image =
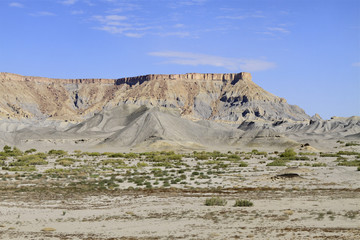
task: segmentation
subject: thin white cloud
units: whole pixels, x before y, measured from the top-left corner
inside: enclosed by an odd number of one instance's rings
[[[170,64],[189,65],[194,66],[203,65],[207,65],[217,67],[222,67],[229,70],[234,71],[260,71],[270,69],[275,67],[276,65],[275,63],[259,59],[230,58],[223,57],[210,55],[187,52],[163,51],[165,52],[151,52],[147,54],[158,57],[162,57],[168,59],[163,64]]]
[[[116,15],[108,15],[104,16],[98,15],[97,16],[93,16],[94,19],[105,25],[118,25],[122,23],[123,21],[127,19],[127,17],[126,16]]]
[[[183,24],[176,24],[175,23],[174,28],[182,28],[186,26]]]
[[[75,10],[70,12],[72,13],[70,14],[75,15],[81,15],[85,13],[83,10]]]
[[[65,0],[60,2],[63,4],[66,5],[71,5],[75,4],[78,0]]]
[[[141,6],[136,4],[130,3],[125,3],[115,2],[116,6],[115,4],[116,7],[107,11],[109,13],[118,13],[131,11],[140,10],[141,8]]]
[[[8,5],[11,7],[23,8],[25,6],[23,4],[16,2],[12,2]]]
[[[360,67],[360,62],[356,62],[351,65],[354,67]]]
[[[189,37],[191,36],[190,32],[184,31],[178,31],[176,32],[171,32],[159,33],[158,35],[163,37],[170,36],[176,36],[184,38],[185,37]]]
[[[290,31],[284,28],[280,27],[268,27],[267,30],[271,32],[274,32],[287,33],[285,34],[290,33]]]
[[[140,38],[145,34],[141,33],[125,33],[124,35],[128,37],[136,38]]]
[[[237,20],[241,20],[247,18],[247,16],[239,15],[235,16],[219,16],[216,18],[222,19],[226,19]]]
[[[122,34],[127,37],[139,38],[145,35],[147,30],[149,30],[154,28],[156,27],[147,26],[146,24],[142,24],[130,23],[128,22],[130,21],[127,16],[119,15],[106,15],[104,16],[98,15],[93,17],[94,20],[100,23],[100,26],[93,28],[95,29],[108,32],[112,34]]]
[[[29,15],[37,17],[46,16],[55,16],[57,15],[51,12],[45,11],[39,11],[41,12],[32,13]]]

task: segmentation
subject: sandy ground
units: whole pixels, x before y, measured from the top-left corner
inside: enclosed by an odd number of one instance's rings
[[[186,184],[175,183],[168,187],[152,185],[152,188],[139,187],[128,181],[121,182],[113,189],[84,189],[75,175],[63,178],[45,177],[47,169],[54,168],[57,157],[49,158],[49,164],[45,166],[37,166],[37,171],[30,174],[1,170],[0,219],[0,239],[360,239],[360,173],[356,167],[338,166],[335,157],[322,157],[318,154],[310,156],[310,161],[290,161],[287,166],[266,166],[276,154],[265,156],[252,155],[242,160],[248,163],[248,167],[238,167],[238,162],[231,164],[216,174],[205,173],[209,178],[192,177],[194,171],[205,172],[210,169],[205,160],[201,161],[183,157],[182,162],[186,168]],[[115,169],[99,167],[95,172],[105,177],[107,173],[125,178],[127,169]],[[219,197],[227,201],[226,206],[205,206],[205,200],[211,197]],[[87,156],[73,166],[64,169],[76,168],[93,161],[100,162],[107,158],[103,156],[92,158]],[[146,167],[136,169],[136,173],[141,176],[149,175],[155,166],[149,163]],[[254,205],[250,207],[233,207],[237,199],[249,199]],[[136,165],[142,160],[136,159],[123,159],[127,165]],[[166,170],[174,174],[174,179],[178,176],[175,170],[181,169],[171,167]],[[326,164],[321,167],[310,165],[316,162]],[[348,160],[356,160],[358,156],[347,156]],[[292,177],[281,174],[298,174]],[[36,174],[43,174],[38,178],[33,178]],[[152,184],[157,179],[152,177]],[[75,182],[74,188],[69,187]]]

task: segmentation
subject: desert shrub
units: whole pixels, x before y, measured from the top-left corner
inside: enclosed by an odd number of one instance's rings
[[[353,151],[340,151],[336,154],[341,155],[360,155],[360,153]]]
[[[40,157],[36,155],[26,155],[18,157],[16,161],[11,163],[10,162],[10,166],[21,166],[38,165],[47,165],[48,163],[47,161]]]
[[[138,162],[137,165],[137,167],[141,168],[149,166],[148,165],[148,164],[144,162]]]
[[[235,205],[234,203],[234,207],[249,207],[253,206],[253,202],[252,202],[248,200],[236,200]]]
[[[207,198],[205,201],[205,205],[208,206],[224,206],[228,203],[227,202],[225,199],[218,197],[214,197],[210,198]]]
[[[6,145],[3,147],[3,151],[6,153],[11,152],[11,147],[7,145]]]
[[[267,156],[267,152],[264,151],[260,152],[256,149],[253,149],[251,153],[256,155],[260,155]]]
[[[58,159],[55,161],[59,164],[63,166],[70,166],[74,164],[77,160],[76,159],[68,158],[61,158],[63,159]]]
[[[239,163],[239,167],[247,167],[248,165],[246,162],[242,161]]]
[[[351,161],[343,161],[338,163],[338,166],[353,166],[357,167],[356,166],[360,167],[360,160],[353,160]]]
[[[139,158],[139,154],[133,153],[126,153],[124,156],[125,158],[130,159],[130,158],[133,159]]]
[[[104,165],[120,166],[118,165],[126,165],[124,161],[121,159],[105,159],[100,162]]]
[[[227,155],[223,153],[222,153],[219,151],[214,151],[210,153],[206,153],[209,155],[214,159],[222,157],[226,157]]]
[[[318,153],[310,152],[299,152],[299,155],[304,156],[305,155],[306,156],[307,155],[312,156],[316,156],[317,154]]]
[[[355,142],[349,142],[344,145],[346,146],[360,146],[360,144]]]
[[[123,158],[124,156],[124,154],[122,153],[108,153],[107,156],[111,158]]]
[[[285,158],[295,157],[297,155],[295,151],[293,150],[295,149],[290,148],[286,148],[284,152],[280,154],[280,157],[287,157]]]
[[[37,150],[33,148],[28,150],[27,150],[23,153],[28,154],[29,154],[33,153],[37,151]]]
[[[182,160],[182,155],[178,154],[170,154],[172,155],[167,155],[168,160]]]
[[[11,151],[11,147],[10,147],[6,145],[5,145],[3,149],[5,151],[1,152],[0,151],[0,156],[10,157],[10,156],[14,157],[18,156],[22,156],[23,154],[23,152],[17,148],[15,147],[14,146],[12,150]]]
[[[338,157],[339,155],[338,154],[328,153],[320,153],[320,157]]]
[[[6,169],[3,168],[3,170],[16,171],[14,172],[21,171],[36,171],[36,167],[34,166],[13,166],[15,167],[11,167]]]
[[[53,149],[49,151],[48,154],[53,155],[67,155],[67,152],[63,150],[55,150]]]
[[[237,161],[241,159],[241,157],[240,156],[235,154],[230,154],[232,155],[228,155],[226,160],[229,161]]]
[[[208,160],[210,158],[209,154],[208,154],[204,152],[200,153],[195,153],[194,155],[195,159],[200,160]]]
[[[357,171],[360,171],[360,166],[358,166]]]
[[[86,155],[93,157],[97,157],[103,155],[101,153],[97,152],[87,152]]]

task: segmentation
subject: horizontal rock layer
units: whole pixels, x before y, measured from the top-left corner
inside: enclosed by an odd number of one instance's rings
[[[31,77],[8,73],[0,73],[0,116],[11,118],[48,118],[72,121],[79,121],[89,117],[103,109],[107,109],[122,104],[131,104],[170,108],[178,110],[182,116],[194,120],[201,120],[206,119],[234,123],[255,119],[277,120],[286,119],[299,120],[310,119],[300,107],[287,104],[285,99],[276,96],[266,91],[254,83],[251,78],[251,73],[243,73],[215,74],[201,74],[197,73],[179,74],[156,74],[116,79],[58,79],[38,77]]]

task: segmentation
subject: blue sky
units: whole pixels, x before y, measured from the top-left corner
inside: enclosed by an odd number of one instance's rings
[[[327,120],[332,116],[346,116],[360,115],[360,1],[356,0],[210,0],[27,0],[0,0],[0,71],[25,75],[64,78],[116,78],[149,74],[198,72],[202,73],[251,72],[255,83],[278,96],[286,98],[290,104],[295,104],[301,107],[310,115],[318,113]]]

